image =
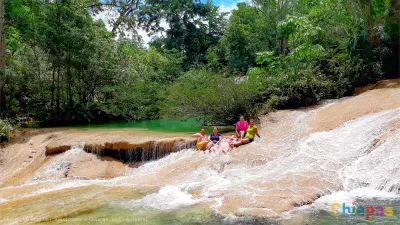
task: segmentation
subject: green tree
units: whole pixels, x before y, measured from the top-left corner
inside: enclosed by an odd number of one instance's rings
[[[159,40],[163,43],[163,47],[168,50],[177,49],[185,58],[185,67],[188,68],[191,64],[206,63],[205,55],[208,48],[216,44],[222,36],[225,27],[226,19],[226,13],[220,13],[217,6],[213,6],[211,2],[202,3],[201,1],[186,0],[182,1],[170,0],[168,1],[147,1],[147,6],[142,7],[142,10],[139,14],[139,25],[145,28],[151,34],[158,32],[165,32],[165,37]],[[165,30],[160,24],[164,20],[170,27]]]
[[[322,31],[321,27],[313,26],[307,17],[288,16],[285,20],[281,21],[278,25],[277,28],[281,33],[289,38],[289,42],[291,49],[290,56],[298,59],[305,60],[311,60],[316,57],[322,56],[324,49],[320,44],[315,43],[321,35]]]
[[[0,0],[0,114],[5,108],[4,93],[3,89],[4,89],[5,81],[5,77],[6,57],[5,34],[5,27],[4,29],[5,21],[4,0]]]
[[[244,3],[239,3],[236,10],[233,11],[226,29],[224,36],[221,40],[221,47],[225,48],[226,58],[230,67],[240,70],[244,72],[250,67],[255,65],[256,52],[260,51],[273,49],[275,46],[275,38],[273,33],[269,32],[270,28],[264,19],[262,13],[255,8]]]

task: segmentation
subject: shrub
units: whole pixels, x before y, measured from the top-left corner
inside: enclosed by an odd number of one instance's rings
[[[8,140],[10,138],[13,128],[10,123],[6,120],[0,120],[0,142]]]
[[[333,90],[337,87],[336,83],[322,74],[318,68],[309,66],[311,67],[293,69],[287,68],[279,68],[272,70],[262,70],[260,76],[263,80],[263,88],[257,98],[257,102],[263,104],[263,108],[264,114],[274,108],[282,109],[303,107],[312,105],[325,98],[333,97]]]
[[[22,122],[21,127],[26,128],[40,128],[40,122],[38,121],[28,121],[23,123]]]
[[[187,72],[178,79],[166,92],[166,99],[161,107],[162,114],[170,117],[193,118],[199,118],[203,123],[214,124],[233,124],[240,114],[246,114],[253,111],[255,104],[255,98],[261,87],[261,81],[255,76],[251,76],[233,77],[225,78],[219,74],[210,71],[206,69],[194,69]]]

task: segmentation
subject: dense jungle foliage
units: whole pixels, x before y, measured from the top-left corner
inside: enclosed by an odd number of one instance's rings
[[[353,88],[375,82],[380,79],[399,77],[399,22],[400,2],[396,0],[254,0],[249,3],[238,3],[233,12],[223,13],[212,1],[182,0],[0,0],[4,17],[0,22],[1,33],[0,70],[0,108],[1,118],[13,121],[17,118],[31,118],[44,126],[107,121],[115,119],[138,120],[164,117],[187,118],[198,118],[207,124],[232,124],[239,114],[254,115],[275,108],[294,108],[311,105],[324,98],[336,98],[351,94]],[[111,29],[95,16],[112,10],[117,16],[110,20]],[[144,30],[153,37],[149,44],[142,41],[139,30]]]

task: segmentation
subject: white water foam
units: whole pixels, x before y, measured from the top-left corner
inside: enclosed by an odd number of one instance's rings
[[[183,187],[167,185],[159,190],[157,193],[150,194],[146,196],[141,199],[133,201],[130,205],[132,207],[150,207],[161,210],[170,210],[193,205],[198,203],[200,200],[194,199],[192,195]]]
[[[351,205],[355,202],[360,201],[366,201],[372,205],[383,203],[390,204],[391,201],[398,200],[400,199],[400,195],[396,194],[396,193],[379,190],[368,188],[359,188],[349,191],[341,191],[335,192],[329,195],[323,196],[315,201],[312,205],[306,205],[299,207],[295,208],[294,210],[290,211],[291,213],[304,211],[317,210],[322,210],[326,211],[331,212],[331,207],[333,203],[337,203],[341,204],[344,203],[347,205]]]
[[[229,156],[214,154],[203,154],[189,150],[171,154],[165,158],[147,164],[132,172],[137,176],[143,176],[166,168],[171,164],[181,160],[185,160],[194,157],[205,162],[199,167],[194,169],[181,180],[175,180],[174,186],[164,186],[159,193],[147,196],[139,202],[143,204],[156,204],[152,207],[165,208],[172,208],[166,202],[171,201],[174,208],[180,205],[193,204],[199,201],[216,201],[215,210],[217,211],[226,192],[233,194],[237,192],[248,197],[250,201],[256,201],[255,197],[268,191],[253,185],[252,182],[289,180],[289,186],[275,187],[282,190],[287,189],[296,193],[299,187],[296,181],[297,177],[314,175],[316,180],[320,179],[335,183],[338,187],[342,186],[343,191],[339,192],[335,189],[327,192],[319,191],[322,196],[315,204],[317,208],[321,205],[326,206],[333,198],[337,201],[351,201],[355,198],[373,198],[377,195],[383,197],[400,198],[397,193],[400,182],[400,166],[397,162],[400,157],[400,152],[396,146],[400,146],[400,136],[399,132],[390,135],[378,146],[369,152],[374,140],[379,138],[387,133],[387,126],[393,121],[400,118],[400,108],[369,115],[347,122],[340,127],[327,132],[313,133],[307,138],[299,142],[289,151],[267,163],[257,166],[251,166],[239,163],[232,165],[226,170],[226,164],[229,160]],[[189,193],[199,188],[202,190],[194,198]],[[177,196],[178,202],[171,200],[170,196]],[[253,208],[240,208],[244,212]],[[372,195],[366,193],[371,191]]]
[[[97,183],[101,185],[103,183],[97,182],[95,181],[97,180],[85,181],[72,180],[70,181],[66,181],[58,183],[55,183],[45,188],[42,188],[29,194],[23,197],[25,197],[32,196],[50,192],[59,190],[71,188],[76,187],[80,187],[92,185]]]
[[[169,184],[163,187],[156,193],[150,194],[142,198],[122,205],[129,208],[146,207],[150,207],[162,210],[169,210],[192,205],[202,202],[208,202],[212,201],[216,202],[216,205],[222,201],[222,193],[218,193],[220,190],[229,185],[229,181],[223,177],[220,173],[226,163],[229,162],[230,157],[220,152],[205,153],[189,149],[173,153],[159,160],[146,163],[140,167],[133,170],[131,177],[138,177],[147,176],[158,171],[167,169],[172,164],[191,159],[203,160],[204,162],[200,167],[189,172],[187,176],[173,184]],[[193,192],[200,188],[201,190],[201,196],[193,196]],[[114,180],[126,179],[126,177],[122,178],[115,178]],[[206,182],[206,187],[203,186]],[[133,185],[129,183],[126,185]]]
[[[397,132],[386,139],[379,141],[382,143],[376,142],[380,145],[371,152],[359,158],[343,169],[343,174],[346,179],[344,185],[346,190],[351,190],[354,188],[366,186],[376,190],[384,190],[390,192],[400,193],[400,169],[399,165],[400,153],[400,132]]]
[[[136,177],[147,176],[167,167],[172,164],[182,160],[196,156],[197,156],[197,152],[192,149],[186,149],[188,150],[184,150],[177,152],[172,153],[165,157],[157,160],[148,162],[141,166],[137,168],[131,170],[130,174],[127,175],[128,178],[129,176]],[[125,179],[127,177],[119,177],[114,179],[115,180]]]
[[[51,163],[37,171],[33,177],[33,180],[57,180],[63,178],[65,178],[68,171],[71,165],[71,161],[75,158],[77,154],[81,153],[83,150],[83,145],[81,146],[74,146],[69,150],[58,155],[54,156],[55,157]]]
[[[30,194],[21,195],[21,198],[29,197],[46,193],[59,190],[77,187],[81,187],[93,185],[106,186],[110,186],[114,185],[109,181],[111,180],[95,179],[91,179],[93,180],[40,180],[31,182],[16,186],[10,186],[2,188],[0,188],[0,190],[15,189],[21,188],[38,185],[45,184],[46,184],[46,188],[41,188],[32,192],[28,193]]]

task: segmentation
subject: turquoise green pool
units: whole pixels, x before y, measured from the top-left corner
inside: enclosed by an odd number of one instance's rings
[[[155,120],[142,120],[129,122],[123,121],[119,121],[101,124],[90,124],[78,127],[89,128],[117,128],[121,129],[126,128],[133,128],[146,129],[154,131],[171,132],[195,132],[199,130],[201,126],[199,122],[194,119],[192,119],[185,121],[165,119],[159,119]]]
[[[191,119],[184,121],[168,119],[159,119],[155,120],[142,120],[129,122],[123,121],[119,121],[101,124],[91,124],[79,126],[77,127],[84,128],[91,128],[95,129],[97,128],[124,129],[128,128],[145,129],[152,131],[169,132],[198,132],[201,127],[202,127],[200,123],[195,119]],[[219,127],[220,131],[222,132],[230,131],[234,129],[233,127],[226,126],[224,127]],[[212,127],[205,126],[206,132],[212,132]]]

